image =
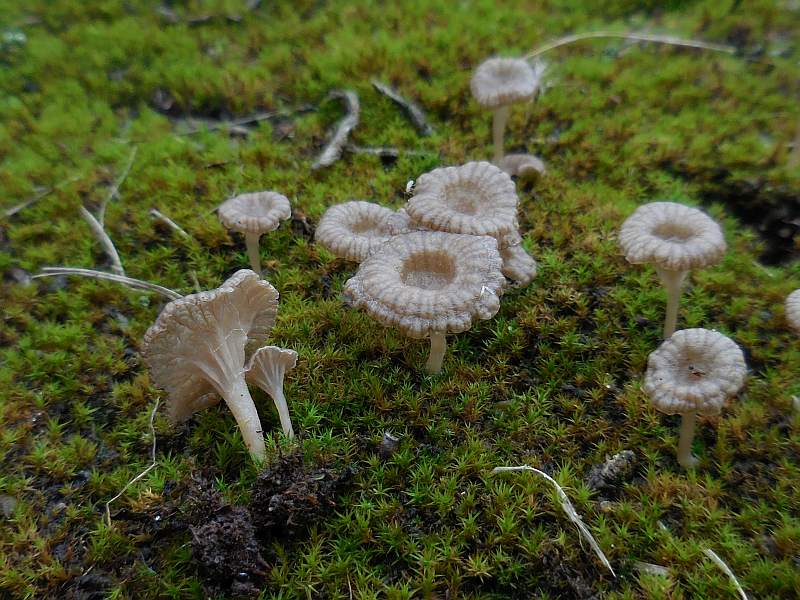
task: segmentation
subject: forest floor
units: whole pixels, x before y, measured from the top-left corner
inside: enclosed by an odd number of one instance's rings
[[[800,4],[795,0],[633,2],[629,0],[337,2],[198,2],[0,0],[0,596],[27,598],[185,598],[260,594],[265,598],[735,598],[735,584],[704,552],[709,548],[725,561],[751,599],[799,597],[800,593],[800,343],[785,322],[783,301],[800,283],[800,170],[795,163],[800,106]],[[475,65],[491,55],[520,56],[565,34],[602,30],[660,33],[732,46],[732,53],[615,39],[584,41],[548,51],[544,89],[536,101],[512,110],[507,145],[542,156],[548,174],[518,187],[524,246],[540,263],[534,283],[506,291],[498,315],[452,338],[441,376],[424,375],[425,347],[343,305],[339,292],[356,267],[313,244],[313,229],[327,206],[356,197],[399,208],[408,182],[434,167],[490,157],[491,116],[472,100],[468,84]],[[268,462],[263,473],[251,462],[229,410],[220,405],[172,427],[140,356],[142,336],[166,302],[160,295],[75,277],[30,279],[44,267],[64,265],[109,271],[111,263],[78,209],[96,213],[109,196],[105,227],[128,274],[184,293],[216,287],[247,261],[242,237],[225,231],[213,209],[236,192],[277,189],[292,200],[293,220],[262,239],[262,255],[282,302],[270,342],[300,353],[285,388],[298,439],[286,441],[268,397],[255,394],[267,438]],[[744,348],[749,370],[747,386],[718,417],[701,418],[694,449],[701,465],[686,472],[674,460],[678,419],[654,411],[640,386],[648,355],[659,345],[665,297],[652,268],[626,264],[616,242],[616,230],[637,205],[656,198],[700,206],[721,223],[730,248],[720,265],[693,273],[684,294],[678,325],[719,329]],[[353,145],[399,149],[396,158],[349,152],[327,169],[310,168],[344,109],[331,90],[354,89],[362,105]],[[491,474],[493,467],[524,464],[543,470],[560,483],[615,570],[615,578],[580,537],[549,482],[531,473]],[[372,87],[375,77],[422,105],[436,132],[421,137],[400,109]],[[624,450],[629,459],[614,479],[598,483],[592,469]],[[150,216],[155,207],[189,233],[181,237]],[[155,467],[116,497],[149,463],[155,433]]]

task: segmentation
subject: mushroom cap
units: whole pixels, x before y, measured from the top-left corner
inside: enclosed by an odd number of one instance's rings
[[[217,403],[221,393],[219,383],[243,370],[247,348],[263,344],[275,321],[279,295],[273,286],[250,270],[244,269],[236,272],[218,288],[182,297],[167,304],[154,323],[145,334],[142,345],[142,353],[155,384],[168,392],[168,412],[173,421],[183,421],[197,411]]]
[[[506,154],[497,164],[498,167],[510,175],[519,177],[523,179],[532,179],[544,174],[546,170],[545,166],[542,160],[534,155],[521,153],[519,154]]]
[[[386,221],[395,217],[396,213],[390,209],[371,202],[356,200],[331,206],[326,210],[317,227],[314,240],[339,257],[358,262],[362,261],[389,239],[390,235]]]
[[[473,96],[480,105],[490,108],[495,108],[531,98],[537,91],[544,68],[533,68],[527,61],[517,58],[490,58],[479,65],[475,70],[470,85]]]
[[[726,251],[726,245],[720,226],[703,212],[697,209],[673,202],[653,202],[641,206],[623,223],[618,236],[619,243],[628,261],[632,263],[652,263],[661,268],[674,271],[684,271],[692,268],[703,267],[718,262]]]
[[[525,250],[520,244],[516,244],[500,248],[500,254],[503,261],[502,271],[505,276],[523,286],[531,282],[536,275],[538,267],[536,262]]]
[[[487,235],[497,238],[513,230],[518,230],[517,213],[518,199],[515,186],[509,175],[489,162],[468,162],[462,166],[438,168],[420,176],[416,181],[413,197],[409,199],[406,210],[414,223],[426,228],[460,234]]]
[[[393,237],[361,264],[355,276],[345,283],[344,296],[355,307],[364,308],[371,317],[386,326],[394,326],[411,338],[424,338],[433,333],[454,333],[468,330],[474,320],[491,318],[499,310],[499,298],[506,280],[500,270],[502,264],[495,239],[490,237],[452,234],[433,231],[417,231]]]
[[[390,236],[396,235],[422,229],[422,228],[413,223],[405,208],[400,208],[387,217],[383,224],[383,230]]]
[[[224,202],[218,209],[218,216],[225,227],[231,230],[247,234],[263,234],[277,229],[281,221],[288,219],[291,215],[291,207],[289,201],[285,196],[273,191],[260,191],[262,192],[247,193],[236,196]]]
[[[743,354],[738,345],[729,338],[713,330],[696,328],[677,331],[650,354],[643,387],[657,409],[668,414],[697,412],[702,415],[718,414],[726,400],[737,393],[743,385],[746,377],[746,366]]]
[[[265,346],[254,351],[246,368],[245,376],[247,381],[255,383],[262,389],[269,390],[282,386],[284,374],[296,366],[298,355],[296,351],[273,346]]]
[[[787,298],[785,304],[785,309],[787,321],[796,331],[800,332],[800,288],[791,293]]]

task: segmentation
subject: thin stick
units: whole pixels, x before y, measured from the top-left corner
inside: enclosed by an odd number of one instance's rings
[[[256,123],[274,118],[278,116],[288,116],[292,112],[280,111],[271,111],[269,112],[260,112],[240,118],[228,121],[209,122],[205,122],[205,126],[195,127],[189,130],[182,132],[178,132],[174,135],[192,135],[202,131],[213,131],[225,128],[229,128],[238,127],[249,124]]]
[[[123,170],[113,184],[99,207],[97,220],[102,227],[104,224],[104,219],[107,206],[114,198],[118,197],[120,188],[124,182],[128,175],[134,162],[138,150],[138,146],[134,146],[132,149],[127,162]]]
[[[431,135],[435,130],[428,122],[424,112],[418,104],[403,97],[399,92],[387,85],[375,79],[370,82],[376,90],[386,96],[401,108],[408,116],[419,133],[423,136]]]
[[[351,132],[357,125],[359,121],[360,109],[359,99],[355,92],[348,90],[334,91],[328,96],[331,98],[339,98],[343,100],[346,107],[347,113],[338,123],[331,138],[317,159],[310,167],[314,170],[330,166],[339,159],[349,136]]]
[[[44,267],[41,273],[35,274],[30,278],[33,279],[63,275],[72,275],[115,282],[125,285],[131,288],[158,293],[172,300],[184,297],[177,292],[165,287],[145,281],[111,273],[87,269],[67,267]]]
[[[734,573],[732,571],[728,566],[713,550],[707,548],[703,550],[704,554],[710,558],[733,582],[742,600],[748,600],[748,597],[745,592]]]
[[[621,32],[598,31],[569,35],[561,38],[537,48],[523,57],[528,61],[554,49],[583,40],[602,38],[619,38],[631,40],[666,44],[670,45],[703,49],[731,54],[735,54],[736,50],[733,46],[705,42],[696,40],[684,39],[667,35],[650,34],[635,32]]]
[[[546,473],[542,471],[527,465],[520,465],[522,466],[497,467],[492,470],[492,473],[527,471],[533,472],[543,477],[555,487],[563,509],[569,518],[577,527],[580,533],[587,541],[604,566],[611,572],[612,576],[616,578],[616,575],[608,560],[602,550],[577,512],[564,491],[558,483],[550,476]]]
[[[110,505],[116,500],[122,496],[129,487],[149,473],[157,465],[156,454],[156,435],[154,427],[154,420],[161,398],[157,398],[150,415],[149,426],[152,438],[151,455],[151,461],[150,465],[132,479],[123,487],[121,491],[112,498],[105,504],[105,508],[107,523],[110,528],[111,522]]]
[[[187,232],[171,219],[153,207],[150,209],[149,213],[152,218],[162,223],[175,232],[187,239],[191,239],[191,236]]]
[[[368,147],[351,144],[347,144],[344,148],[347,152],[358,154],[364,154],[371,155],[383,158],[397,159],[401,154],[405,154],[417,156],[422,156],[430,154],[422,151],[404,150],[388,146],[378,147]]]
[[[10,208],[5,211],[5,217],[11,217],[23,210],[34,204],[54,191],[80,178],[78,176],[74,176],[49,188],[43,188],[36,191],[35,195],[16,205]]]
[[[112,241],[105,231],[101,223],[82,205],[79,209],[82,216],[88,223],[95,237],[100,243],[111,261],[111,269],[118,275],[125,276],[125,272],[118,253]]]

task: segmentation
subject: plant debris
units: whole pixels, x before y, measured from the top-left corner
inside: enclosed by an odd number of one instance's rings
[[[375,89],[390,99],[402,109],[407,115],[421,136],[428,136],[434,133],[434,129],[428,122],[424,112],[418,104],[405,98],[395,90],[389,86],[373,78],[371,83]]]
[[[311,167],[314,170],[330,166],[340,158],[352,130],[357,126],[360,116],[360,104],[357,94],[350,90],[338,90],[330,93],[328,98],[338,98],[342,100],[346,109],[346,114],[338,123],[328,143]]]
[[[609,458],[603,463],[593,467],[584,481],[587,487],[592,490],[597,491],[614,487],[631,476],[636,462],[636,456],[631,450],[624,450]]]

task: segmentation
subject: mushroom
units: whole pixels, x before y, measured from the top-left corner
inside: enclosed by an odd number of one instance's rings
[[[800,333],[800,288],[791,293],[787,298],[785,304],[786,319],[792,327]]]
[[[385,326],[394,326],[410,338],[430,338],[431,349],[426,368],[430,374],[440,373],[446,348],[446,334],[468,330],[474,320],[491,318],[499,310],[499,299],[505,280],[500,270],[501,262],[495,239],[487,236],[460,235],[433,231],[415,231],[393,237],[362,263],[354,277],[345,283],[344,296],[355,308],[364,308],[370,316]]]
[[[273,231],[279,227],[281,221],[288,219],[291,215],[291,207],[289,201],[285,196],[273,191],[263,191],[238,195],[224,202],[218,209],[218,216],[227,229],[239,232],[244,234],[250,265],[253,271],[260,274],[261,268],[259,249],[259,239],[262,234]]]
[[[731,339],[713,330],[696,328],[677,331],[649,355],[644,384],[644,389],[657,409],[667,414],[682,414],[682,419],[677,457],[680,464],[687,468],[695,466],[698,462],[691,452],[696,416],[718,414],[726,400],[737,393],[743,385],[746,377],[746,365],[742,351]]]
[[[283,381],[286,372],[292,370],[296,365],[298,355],[295,351],[274,346],[265,346],[257,350],[252,356],[246,369],[245,376],[246,380],[255,384],[272,398],[278,412],[284,434],[289,438],[293,438],[294,434],[287,403],[283,391]]]
[[[511,104],[532,98],[537,91],[545,68],[544,63],[538,62],[533,66],[523,59],[511,58],[491,58],[480,64],[475,70],[470,85],[473,96],[480,105],[493,110],[493,134],[494,156],[493,161],[497,164],[504,158],[504,132],[509,115]]]
[[[720,226],[700,210],[672,202],[654,202],[640,206],[623,224],[619,233],[619,243],[629,263],[653,263],[667,292],[667,306],[663,336],[669,338],[675,330],[682,286],[690,269],[704,267],[719,261],[727,248]]]
[[[357,262],[361,262],[375,250],[388,240],[391,234],[387,220],[397,217],[395,212],[377,204],[365,201],[351,201],[332,206],[326,210],[317,227],[315,234],[315,240],[338,257]]]
[[[505,156],[500,160],[496,162],[497,166],[510,175],[519,177],[523,179],[534,179],[544,174],[546,171],[545,165],[541,159],[533,155],[519,153],[521,154],[509,154]]]
[[[142,354],[156,385],[168,391],[168,414],[173,422],[185,421],[196,411],[216,404],[221,396],[232,412],[241,431],[247,448],[255,459],[262,460],[266,455],[260,420],[245,381],[245,362],[248,348],[263,343],[275,321],[279,295],[274,287],[251,270],[244,269],[238,271],[216,289],[185,296],[169,302],[143,337]]]

